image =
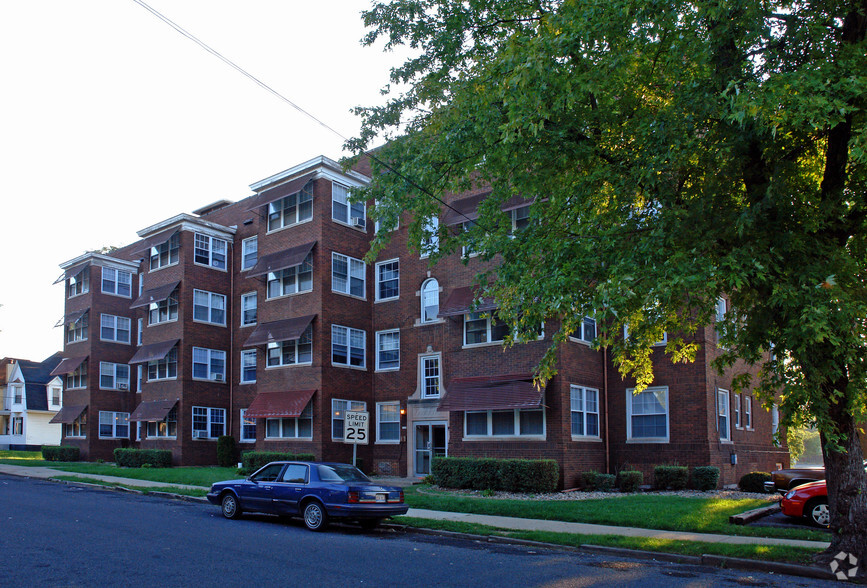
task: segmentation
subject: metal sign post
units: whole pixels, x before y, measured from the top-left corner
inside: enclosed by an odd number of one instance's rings
[[[356,466],[357,444],[368,444],[369,432],[369,413],[362,411],[346,411],[344,415],[344,443],[352,444],[353,448],[352,466]]]

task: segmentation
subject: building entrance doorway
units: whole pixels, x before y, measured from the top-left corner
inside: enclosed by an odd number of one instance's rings
[[[434,422],[430,423],[415,423],[414,442],[415,452],[414,467],[416,476],[424,476],[430,474],[431,461],[435,457],[447,455],[447,428],[445,422]]]

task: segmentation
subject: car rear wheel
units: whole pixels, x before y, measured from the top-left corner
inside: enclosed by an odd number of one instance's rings
[[[830,525],[830,512],[828,506],[827,498],[819,498],[811,501],[804,507],[804,514],[810,523],[814,526],[826,528]]]
[[[328,516],[321,504],[315,501],[310,501],[304,506],[302,511],[304,524],[310,531],[321,531],[328,525]]]
[[[228,519],[236,519],[240,517],[242,513],[240,506],[237,499],[234,494],[228,492],[223,495],[221,502],[221,511],[224,517]]]

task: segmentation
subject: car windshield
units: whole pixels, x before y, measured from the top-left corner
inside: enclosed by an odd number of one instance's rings
[[[371,480],[355,467],[350,465],[333,464],[331,465],[319,465],[318,468],[320,480],[324,482],[368,482]]]

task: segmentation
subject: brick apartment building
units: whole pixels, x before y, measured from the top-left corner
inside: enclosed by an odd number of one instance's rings
[[[335,162],[321,156],[251,185],[255,195],[237,202],[220,201],[188,214],[180,214],[138,232],[141,241],[106,254],[90,252],[61,264],[66,300],[63,362],[51,373],[65,377],[64,406],[53,421],[63,423],[63,443],[79,446],[85,459],[111,459],[114,447],[170,448],[175,464],[215,464],[216,438],[232,434],[241,448],[312,453],[321,460],[350,461],[353,448],[342,443],[345,410],[368,410],[372,423],[370,444],[357,447],[365,470],[388,475],[419,476],[429,473],[431,458],[438,455],[549,458],[559,461],[565,487],[573,485],[579,471],[616,471],[627,463],[648,473],[658,464],[717,465],[724,485],[735,482],[746,472],[788,465],[788,450],[774,445],[772,435],[777,418],[748,393],[734,394],[729,376],[719,376],[709,365],[717,350],[713,326],[698,332],[702,347],[694,364],[675,365],[655,350],[655,385],[635,396],[629,382],[621,379],[604,351],[590,348],[597,326],[591,317],[559,351],[559,372],[541,393],[532,386],[532,372],[559,326],[547,323],[538,341],[503,349],[503,329],[492,316],[495,306],[486,303],[472,312],[472,278],[484,262],[475,258],[463,265],[458,254],[431,267],[425,255],[409,251],[405,227],[399,227],[374,265],[362,262],[375,229],[362,205],[347,202],[349,191],[369,181],[363,170],[346,172]],[[458,195],[449,204],[471,216],[485,192]],[[527,218],[520,202],[507,208],[517,229]],[[466,218],[449,210],[437,222],[454,226]]]

